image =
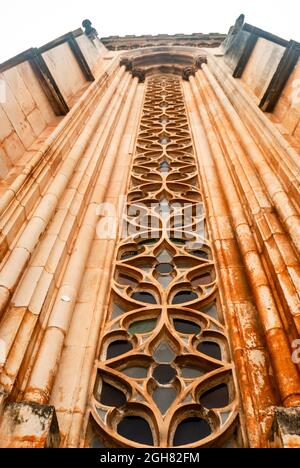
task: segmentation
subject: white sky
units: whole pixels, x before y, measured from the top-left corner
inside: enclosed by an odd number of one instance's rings
[[[65,33],[80,27],[83,19],[87,18],[91,19],[100,36],[134,34],[138,35],[142,34],[212,32],[226,33],[240,13],[244,13],[246,17],[246,22],[288,39],[300,40],[300,0],[103,0],[3,0],[0,11],[0,63],[5,60],[31,47],[37,47]]]

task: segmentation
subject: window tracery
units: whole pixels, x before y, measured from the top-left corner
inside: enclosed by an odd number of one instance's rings
[[[126,447],[154,446],[159,447],[194,447],[222,445],[235,429],[237,417],[237,395],[235,390],[226,332],[218,304],[218,288],[214,262],[207,227],[195,156],[179,76],[159,75],[147,79],[147,89],[127,200],[126,217],[127,237],[120,241],[115,267],[106,319],[104,325],[92,404],[93,425],[109,446]]]

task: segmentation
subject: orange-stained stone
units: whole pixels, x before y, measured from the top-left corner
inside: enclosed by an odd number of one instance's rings
[[[300,105],[293,101],[300,70],[299,61],[286,84],[273,113],[264,114],[258,106],[286,49],[266,37],[259,37],[240,79],[234,79],[224,48],[218,48],[221,38],[188,36],[107,38],[102,41],[78,30],[74,37],[76,54],[65,40],[42,53],[53,83],[47,91],[28,59],[0,72],[8,90],[7,101],[0,104],[0,415],[0,447],[88,447],[93,429],[92,420],[96,420],[107,445],[134,448],[138,444],[120,437],[116,428],[129,406],[114,410],[113,423],[103,421],[93,393],[97,371],[108,385],[115,383],[131,403],[128,415],[145,414],[157,446],[171,448],[176,428],[191,413],[183,407],[193,402],[193,416],[208,417],[198,403],[215,379],[219,383],[230,382],[231,415],[222,414],[229,427],[219,426],[220,412],[213,409],[209,414],[219,434],[209,435],[203,446],[223,446],[237,428],[234,444],[244,447],[300,447],[300,363],[296,360],[300,333],[300,182],[299,178],[300,136]],[[192,259],[185,247],[169,235],[163,240],[170,250],[174,283],[168,292],[156,270],[158,253],[151,243],[137,246],[136,239],[100,238],[97,229],[104,216],[96,210],[103,202],[118,210],[121,196],[133,205],[136,200],[203,199],[207,228],[206,238],[209,260]],[[158,388],[149,370],[160,338],[165,337],[179,360],[205,367],[205,375],[186,384],[178,373],[174,411],[163,415],[153,400]],[[140,385],[123,373],[125,358],[107,364],[106,349],[115,339],[131,340],[133,348],[130,360],[135,367],[146,357],[150,380]],[[199,301],[184,305],[174,303],[174,294],[184,289],[199,290],[199,271],[212,274],[212,286]],[[131,323],[157,316],[164,325],[151,342],[150,335],[130,332]],[[221,344],[224,362],[204,359],[197,347],[201,337]],[[172,320],[174,313],[187,320],[199,320],[201,334],[183,339]],[[145,289],[155,296],[157,304],[142,304],[131,293]],[[217,300],[217,318],[213,319],[205,307]],[[169,174],[163,174],[155,165],[168,158]],[[64,105],[66,115],[56,115],[58,102]],[[112,324],[111,307],[120,314]],[[179,401],[180,387],[186,392],[184,401]],[[115,213],[109,215],[109,227],[115,223]],[[160,101],[172,101],[164,111]],[[162,114],[172,122],[161,124]],[[190,447],[199,447],[203,442],[195,441]],[[164,146],[161,137],[172,140]],[[181,163],[188,156],[193,158],[187,163]]]

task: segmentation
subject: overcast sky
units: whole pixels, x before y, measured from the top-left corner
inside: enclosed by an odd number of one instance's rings
[[[0,62],[5,60],[31,47],[39,46],[65,33],[78,28],[84,18],[90,18],[101,36],[134,34],[138,35],[142,34],[212,32],[226,33],[240,13],[245,13],[247,22],[285,38],[300,41],[300,0],[121,0],[4,0],[1,5],[0,16]]]

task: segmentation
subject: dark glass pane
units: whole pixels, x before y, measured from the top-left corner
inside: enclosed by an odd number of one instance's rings
[[[173,265],[168,263],[161,263],[156,266],[156,271],[161,274],[170,274],[174,269]]]
[[[174,319],[174,326],[177,332],[184,334],[192,334],[197,335],[199,334],[201,330],[200,326],[192,322],[184,320],[178,319]]]
[[[182,291],[178,293],[177,293],[174,298],[172,303],[175,304],[180,304],[190,302],[196,300],[198,297],[199,296],[195,293],[191,291]]]
[[[204,375],[205,373],[205,371],[195,367],[191,367],[187,366],[188,367],[183,367],[181,370],[181,374],[183,378],[187,379],[191,379],[198,378]]]
[[[163,388],[159,387],[154,391],[152,396],[154,401],[161,412],[163,414],[165,414],[170,407],[174,401],[177,395],[177,393],[176,389],[172,388]]]
[[[167,145],[170,141],[170,139],[166,137],[164,137],[160,139],[160,143],[163,145]]]
[[[238,442],[239,436],[238,438],[238,433],[235,431],[233,435],[221,446],[220,447],[220,448],[225,449],[239,448],[240,446],[240,444]]]
[[[129,333],[134,334],[138,334],[149,333],[154,330],[155,326],[156,326],[157,320],[155,319],[150,319],[152,320],[147,320],[135,322],[134,323],[130,325],[129,330],[128,328]]]
[[[112,306],[112,319],[114,319],[126,312],[126,309],[122,307],[115,303],[113,303]]]
[[[207,272],[203,274],[192,280],[192,284],[194,287],[204,285],[208,285],[208,284],[212,283],[213,280],[211,274]]]
[[[126,397],[123,392],[116,388],[110,385],[103,381],[102,385],[102,389],[101,393],[100,402],[106,406],[115,407],[121,407],[125,405],[126,403]]]
[[[123,373],[129,377],[137,379],[142,379],[146,378],[148,373],[148,369],[143,367],[135,366],[131,367],[129,367],[125,369],[122,370]]]
[[[162,117],[160,120],[161,123],[164,124],[164,125],[169,123],[169,119],[166,117]]]
[[[139,242],[139,245],[151,245],[157,243],[159,240],[159,238],[153,238],[149,239],[145,239]]]
[[[169,216],[170,214],[170,208],[169,203],[167,199],[164,199],[160,201],[160,211],[162,217],[164,215]]]
[[[177,374],[176,370],[172,367],[168,365],[160,365],[154,369],[153,374],[154,379],[159,383],[163,385],[170,383],[176,376]]]
[[[131,251],[127,251],[122,253],[121,256],[121,260],[126,260],[130,258],[134,257],[138,255],[138,251],[133,251],[133,250]]]
[[[133,441],[140,444],[145,445],[153,446],[153,439],[151,430],[148,423],[143,419],[137,416],[127,416],[119,423],[117,431],[119,435],[123,436],[125,438]]]
[[[132,295],[132,297],[133,299],[139,302],[141,302],[149,304],[155,304],[157,303],[155,297],[151,294],[147,292],[137,292]]]
[[[168,162],[165,161],[160,164],[160,169],[162,173],[168,173],[169,171],[169,166]]]
[[[178,446],[191,444],[201,440],[207,437],[211,434],[211,429],[208,423],[204,420],[200,418],[190,418],[181,422],[177,428],[175,434],[173,444],[174,446]]]
[[[175,238],[174,237],[170,238],[171,241],[176,244],[181,245],[185,245],[186,241],[185,239],[179,238]]]
[[[204,407],[208,409],[219,408],[223,408],[229,405],[230,401],[229,397],[228,386],[225,384],[221,384],[217,386],[212,388],[203,394],[202,394],[200,398],[200,402]]]
[[[161,286],[165,289],[168,287],[173,280],[173,278],[172,276],[168,276],[164,275],[165,276],[158,276],[158,278],[157,279]]]
[[[164,263],[169,263],[173,258],[173,257],[169,251],[165,249],[161,251],[160,252],[156,257],[159,262]]]
[[[124,354],[127,353],[132,350],[132,344],[127,341],[117,340],[119,341],[112,342],[109,346],[107,352],[107,359],[111,359]]]
[[[222,354],[220,346],[216,343],[214,342],[210,342],[206,341],[208,342],[203,342],[198,345],[197,350],[202,353],[217,360],[222,360]]]
[[[209,260],[209,255],[206,251],[202,250],[193,250],[195,251],[191,251],[190,253],[195,256],[204,260]]]

